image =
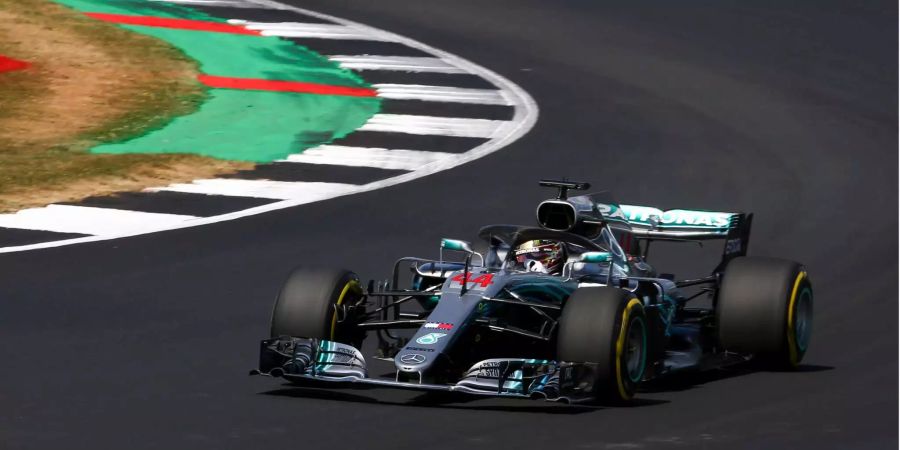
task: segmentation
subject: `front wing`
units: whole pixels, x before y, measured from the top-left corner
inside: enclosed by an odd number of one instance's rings
[[[386,387],[411,390],[453,392],[464,394],[501,397],[540,399],[573,403],[588,401],[592,399],[594,364],[559,363],[554,361],[530,359],[489,359],[474,364],[457,382],[449,384],[423,383],[421,373],[418,381],[399,381],[399,372],[393,379],[369,377],[367,363],[359,350],[349,345],[325,340],[281,337],[261,341],[259,368],[251,371],[251,375],[263,375],[283,378],[294,383],[305,385],[362,387]]]

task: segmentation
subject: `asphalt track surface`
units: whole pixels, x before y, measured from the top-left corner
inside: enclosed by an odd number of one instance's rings
[[[12,448],[626,448],[897,448],[897,125],[896,3],[682,1],[620,2],[459,1],[446,3],[391,0],[375,2],[319,1],[296,4],[407,35],[495,70],[526,89],[538,102],[542,114],[534,130],[507,149],[457,168],[399,186],[224,223],[133,238],[0,256],[0,447]],[[755,211],[751,255],[783,255],[806,263],[812,277],[817,299],[813,343],[801,370],[791,373],[724,371],[640,394],[641,401],[632,408],[586,408],[525,401],[482,400],[438,406],[418,404],[415,394],[391,391],[320,391],[288,388],[273,380],[245,376],[257,359],[257,341],[266,335],[273,296],[289,269],[301,262],[351,266],[365,278],[386,276],[394,256],[436,254],[439,237],[473,238],[478,226],[492,222],[532,223],[534,205],[548,193],[535,186],[538,178],[564,175],[614,189],[620,200],[631,204]],[[703,271],[702,257],[677,259],[668,247],[656,254],[659,269],[689,275]]]

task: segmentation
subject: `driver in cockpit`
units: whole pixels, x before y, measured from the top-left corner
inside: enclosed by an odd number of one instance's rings
[[[514,253],[517,267],[523,270],[534,272],[539,272],[554,275],[560,275],[568,257],[566,247],[564,243],[558,241],[541,239],[526,241],[515,248]]]

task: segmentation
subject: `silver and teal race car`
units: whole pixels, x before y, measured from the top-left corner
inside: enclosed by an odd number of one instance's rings
[[[752,360],[783,369],[798,366],[810,342],[813,298],[810,278],[801,264],[785,260],[746,256],[753,214],[660,209],[616,204],[605,193],[568,197],[568,191],[589,189],[588,183],[542,180],[541,185],[558,189],[558,196],[537,206],[538,226],[492,225],[479,230],[486,249],[479,253],[467,242],[443,238],[437,259],[405,257],[395,261],[391,280],[363,282],[349,270],[297,269],[290,275],[277,297],[271,323],[271,337],[261,341],[259,367],[251,373],[283,378],[299,385],[396,388],[575,402],[594,401],[616,405],[630,401],[643,382],[682,371],[711,368]],[[658,272],[647,261],[649,245],[657,241],[724,241],[721,261],[706,278],[681,280]],[[553,268],[522,256],[536,253],[543,258],[556,257],[560,263]],[[374,345],[363,345],[374,334]],[[388,369],[373,370],[375,363]]]

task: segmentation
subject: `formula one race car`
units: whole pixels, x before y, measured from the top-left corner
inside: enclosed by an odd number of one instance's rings
[[[630,401],[642,382],[687,369],[704,369],[752,359],[781,368],[797,367],[809,345],[813,302],[810,279],[801,264],[785,260],[745,256],[753,214],[660,209],[616,204],[603,193],[568,197],[567,191],[589,189],[588,183],[542,180],[541,185],[558,189],[558,197],[540,203],[536,214],[540,227],[493,225],[479,230],[487,248],[483,255],[461,240],[442,239],[439,260],[405,257],[394,263],[392,279],[362,286],[356,274],[347,270],[297,269],[291,274],[277,297],[271,323],[271,338],[262,341],[259,368],[251,373],[283,378],[300,385],[369,386],[580,402],[624,403]],[[676,281],[672,275],[658,274],[646,261],[648,246],[655,240],[691,241],[724,239],[723,259],[707,278]],[[363,341],[371,332],[378,340],[371,359],[390,361],[389,375],[370,376],[371,361],[361,354]],[[710,307],[689,307],[692,300],[705,298]],[[444,260],[452,251],[461,262]],[[411,271],[404,281],[400,275],[406,265]]]

